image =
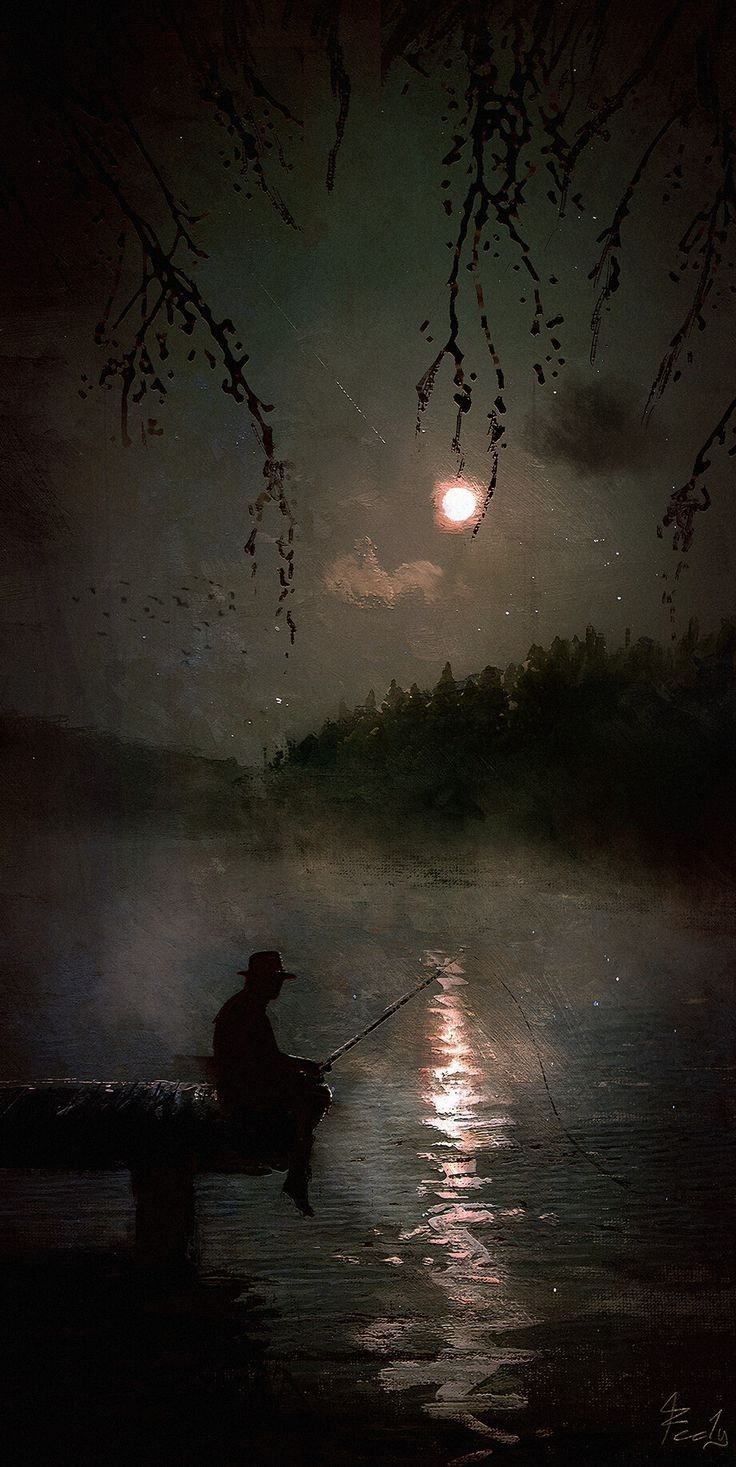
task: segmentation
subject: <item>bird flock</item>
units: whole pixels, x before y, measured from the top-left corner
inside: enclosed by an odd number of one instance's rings
[[[226,630],[228,646],[233,647],[231,628],[236,631],[238,606],[236,591],[209,577],[195,575],[189,578],[192,584],[181,584],[169,593],[142,592],[128,579],[120,579],[112,586],[86,585],[71,593],[71,602],[83,610],[93,610],[99,622],[94,629],[98,638],[110,637],[113,623],[124,623],[141,628],[140,637],[147,641],[147,627],[169,628],[166,638],[174,637],[185,645],[180,646],[181,661],[186,662],[203,652],[212,651]],[[242,655],[248,655],[238,632],[234,639]]]

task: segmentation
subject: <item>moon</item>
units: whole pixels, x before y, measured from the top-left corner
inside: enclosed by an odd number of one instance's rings
[[[468,520],[477,512],[477,498],[473,491],[463,485],[455,485],[448,488],[444,493],[441,500],[442,510],[447,519],[458,524]]]

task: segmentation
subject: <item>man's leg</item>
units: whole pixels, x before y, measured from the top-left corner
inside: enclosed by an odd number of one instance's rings
[[[311,1173],[310,1164],[314,1129],[329,1108],[331,1097],[328,1087],[324,1084],[311,1082],[307,1077],[299,1077],[299,1083],[295,1086],[290,1107],[294,1119],[295,1137],[289,1160],[289,1167],[283,1189],[305,1216],[314,1216],[309,1200],[308,1188]]]

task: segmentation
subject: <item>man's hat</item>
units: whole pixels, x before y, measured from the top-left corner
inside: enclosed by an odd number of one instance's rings
[[[281,955],[277,950],[256,952],[250,955],[247,970],[238,970],[238,975],[255,980],[279,977],[284,980],[296,979],[296,974],[284,971]]]

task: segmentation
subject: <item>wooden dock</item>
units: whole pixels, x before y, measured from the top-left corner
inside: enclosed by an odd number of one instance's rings
[[[46,1080],[27,1084],[0,1083],[0,1168],[87,1171],[129,1170],[136,1206],[136,1254],[141,1262],[154,1266],[180,1265],[193,1256],[195,1225],[194,1178],[201,1173],[237,1173],[256,1176],[287,1169],[293,1138],[293,1121],[287,1113],[271,1110],[251,1114],[246,1122],[226,1117],[219,1108],[212,1085],[175,1082]]]

